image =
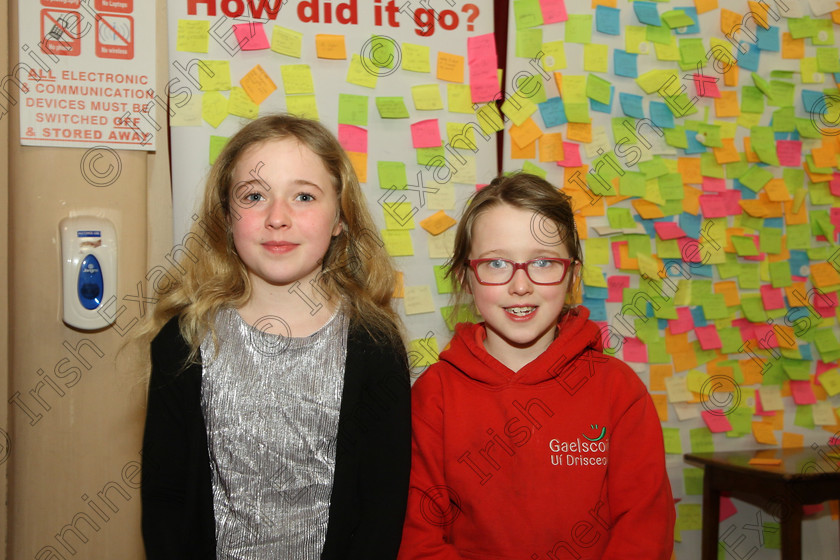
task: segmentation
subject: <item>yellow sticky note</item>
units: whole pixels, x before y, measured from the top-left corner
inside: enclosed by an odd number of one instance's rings
[[[502,112],[509,117],[516,125],[520,125],[529,117],[537,111],[537,106],[527,98],[520,95],[515,94],[504,101],[501,107]]]
[[[235,86],[231,91],[230,97],[228,101],[228,110],[230,114],[250,119],[258,118],[259,106],[253,102],[244,89]]]
[[[346,59],[345,37],[343,35],[315,34],[316,52],[318,58],[338,60]]]
[[[402,59],[401,68],[408,71],[426,73],[430,73],[430,60],[429,47],[425,46],[407,43],[401,43],[402,55]]]
[[[201,114],[203,119],[215,128],[219,126],[224,119],[228,114],[228,100],[224,95],[217,91],[213,91],[201,95]]]
[[[426,194],[426,202],[429,209],[434,210],[454,210],[455,206],[455,191],[453,183],[436,183]]]
[[[429,285],[422,285],[418,286],[405,286],[404,304],[406,316],[409,315],[435,312],[435,307],[432,296],[431,290]]]
[[[669,402],[673,403],[680,402],[689,402],[693,400],[693,396],[687,386],[687,377],[681,377],[673,376],[665,379],[666,390]]]
[[[430,338],[418,339],[409,341],[408,348],[408,356],[411,370],[418,367],[424,367],[434,364],[438,359],[439,353],[439,349],[436,337],[428,337]]]
[[[223,91],[231,89],[231,83],[229,61],[225,60],[207,60],[198,65],[198,71],[200,87],[201,91]]]
[[[189,52],[208,53],[209,34],[210,22],[203,20],[183,20],[178,20],[177,31],[176,50],[180,52]]]
[[[367,60],[363,61],[362,57],[357,54],[353,54],[346,78],[347,82],[351,83],[372,89],[376,87],[377,79],[376,67],[372,66],[371,62]]]
[[[474,110],[472,105],[470,85],[466,84],[447,84],[447,107],[449,112],[463,113],[472,114]]]
[[[464,80],[464,57],[459,55],[439,51],[437,61],[437,78],[445,81],[462,83]]]
[[[196,95],[191,95],[188,100],[175,108],[175,114],[171,116],[170,125],[174,127],[179,126],[183,127],[188,126],[201,126],[202,118],[202,96]],[[176,103],[170,95],[170,104]],[[221,96],[218,92],[210,92],[217,94]]]
[[[475,185],[478,181],[477,176],[476,157],[463,155],[459,158],[453,158],[452,161],[447,162],[448,166],[452,169],[452,181],[461,184]]]
[[[554,41],[552,42],[543,43],[542,50],[545,55],[541,60],[544,69],[549,72],[566,68],[567,64],[564,43],[563,41]]]
[[[346,151],[348,156],[356,174],[359,182],[363,183],[367,182],[367,166],[368,154],[366,153]]]
[[[259,64],[258,64],[247,73],[240,81],[242,87],[253,101],[259,105],[272,93],[278,88]]]
[[[272,32],[271,45],[271,50],[280,54],[297,58],[301,58],[301,51],[303,34],[299,32],[279,26],[275,25]]]
[[[383,214],[387,230],[408,230],[415,229],[415,224],[413,218],[416,210],[410,202],[395,202],[389,203],[387,202],[382,204]]]
[[[606,44],[594,43],[584,45],[584,70],[588,72],[599,72],[606,73],[608,70],[608,62],[609,48]]]
[[[420,110],[438,110],[443,109],[443,101],[440,92],[439,84],[425,84],[411,87],[412,98],[414,102],[415,109]]]
[[[438,235],[457,223],[456,220],[447,215],[441,210],[419,222],[421,226],[432,235]]]
[[[390,256],[412,256],[414,253],[410,232],[406,230],[381,230],[381,234],[386,250]]]
[[[310,66],[306,64],[300,64],[298,65],[282,65],[280,68],[283,81],[284,90],[286,94],[310,94],[315,92]]]
[[[430,237],[428,241],[429,258],[440,258],[447,259],[451,257],[454,249],[454,242],[456,230],[451,228],[436,236]]]
[[[301,117],[319,121],[319,116],[316,99],[315,95],[292,95],[286,97],[286,109],[288,113]]]
[[[823,388],[824,388],[830,397],[840,393],[840,370],[836,369],[832,369],[822,373],[819,377],[819,381]]]

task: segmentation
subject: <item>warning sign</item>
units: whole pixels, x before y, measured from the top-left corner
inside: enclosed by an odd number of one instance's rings
[[[161,103],[161,95],[155,89],[155,6],[153,2],[136,3],[132,0],[41,0],[21,2],[19,24],[22,51],[30,53],[35,45],[27,71],[20,75],[21,144],[78,147],[108,146],[121,149],[155,150],[155,133],[162,128],[152,119],[156,109]],[[137,48],[135,44],[138,37],[148,42]]]
[[[103,58],[132,59],[134,55],[134,22],[132,16],[122,16],[101,14],[96,23],[96,55]]]
[[[53,9],[42,9],[40,13],[41,25],[41,35],[43,39],[41,43],[43,52],[50,54],[62,56],[78,56],[81,52],[81,16],[79,12]]]

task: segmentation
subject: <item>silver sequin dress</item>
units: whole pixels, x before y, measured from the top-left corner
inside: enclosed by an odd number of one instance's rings
[[[280,558],[319,559],[325,539],[334,472],[339,413],[343,386],[349,319],[338,311],[320,330],[308,337],[298,338],[268,334],[246,323],[234,309],[224,309],[217,315],[216,328],[220,347],[217,356],[210,336],[200,345],[203,362],[201,404],[207,430],[211,469],[218,559],[276,560]]]

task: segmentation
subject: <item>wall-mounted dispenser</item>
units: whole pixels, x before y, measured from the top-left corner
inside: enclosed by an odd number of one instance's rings
[[[93,330],[106,327],[114,321],[99,311],[115,297],[117,277],[117,240],[113,224],[108,219],[92,216],[76,216],[63,219],[60,223],[63,295],[63,321],[69,326],[84,330]]]

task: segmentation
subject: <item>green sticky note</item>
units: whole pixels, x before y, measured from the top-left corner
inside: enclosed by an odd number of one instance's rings
[[[522,172],[528,173],[539,176],[544,179],[547,177],[547,171],[527,160],[523,162]]]
[[[823,328],[814,330],[814,342],[817,348],[817,349],[824,358],[826,353],[832,353],[840,351],[840,344],[835,336],[833,332],[833,328]]]
[[[679,10],[671,10],[661,14],[661,19],[666,25],[672,29],[682,27],[692,26],[694,24],[694,20],[685,11]]]
[[[840,72],[840,53],[838,53],[838,48],[832,47],[818,47],[816,51],[817,68],[820,72],[833,73]]]
[[[566,68],[567,64],[564,43],[563,41],[554,41],[543,43],[541,50],[545,55],[542,59],[542,65],[545,70],[550,72]]]
[[[368,102],[369,98],[367,96],[339,93],[338,123],[366,127],[368,124]]]
[[[764,95],[758,87],[744,85],[741,89],[741,112],[761,114],[764,110]]]
[[[794,109],[793,107],[783,107],[773,112],[772,130],[775,132],[793,132],[796,127],[796,119]]]
[[[565,23],[565,41],[568,43],[576,43],[587,44],[591,42],[591,38],[593,26],[592,24],[593,16],[590,14],[569,14],[568,19]]]
[[[543,42],[543,32],[541,28],[536,29],[524,29],[516,31],[516,41],[515,56],[523,58],[536,58]]]
[[[794,425],[808,429],[814,429],[815,427],[813,420],[813,416],[812,405],[797,405],[795,414]]]
[[[781,548],[781,524],[776,522],[765,522],[763,525],[764,548],[780,550]]]
[[[646,26],[645,36],[647,40],[653,42],[655,47],[663,45],[670,45],[673,37],[672,32],[668,27],[660,26],[661,27],[651,26]],[[679,60],[679,52],[677,49],[677,57],[673,60]],[[676,42],[673,43],[676,47]]]
[[[376,97],[375,101],[377,109],[381,118],[409,118],[409,113],[402,97]]]
[[[440,307],[440,312],[449,330],[454,331],[455,324],[462,323],[477,323],[482,319],[477,315],[468,307],[464,305],[460,305],[456,313],[454,306],[444,306]]]
[[[209,161],[210,165],[213,165],[215,161],[228,141],[230,137],[226,137],[211,135],[209,142]]]
[[[650,363],[659,364],[669,364],[673,362],[673,357],[666,346],[664,339],[660,339],[659,341],[653,342],[647,344],[648,359]]]
[[[679,428],[673,428],[663,427],[663,435],[665,450],[666,454],[673,454],[680,455],[683,453],[682,448],[680,430]]]
[[[738,179],[741,183],[755,192],[757,192],[763,188],[773,177],[772,173],[766,169],[757,165],[753,165],[748,171]]]
[[[643,26],[624,26],[625,44],[625,51],[629,53],[640,54],[647,54],[647,29]]]
[[[741,437],[752,433],[752,418],[755,411],[751,408],[746,406],[743,400],[736,409],[729,411],[728,418],[733,429],[727,433],[727,437]],[[736,338],[740,341],[740,335]]]
[[[406,166],[403,162],[387,161],[377,161],[377,169],[380,188],[387,189],[395,189],[404,190],[407,186]]]
[[[445,167],[446,165],[444,146],[439,147],[417,148],[416,152],[417,163],[425,167],[427,166],[434,167]]]
[[[686,134],[685,126],[679,125],[671,129],[664,129],[664,135],[666,143],[670,146],[678,148],[685,149],[688,147],[688,140]]]
[[[743,294],[741,298],[741,307],[745,317],[750,321],[754,323],[762,323],[767,320],[767,315],[760,295],[756,294]]]
[[[647,179],[652,179],[661,177],[666,175],[670,172],[662,157],[657,156],[649,160],[639,162],[638,166],[641,172],[645,175]]]
[[[680,60],[680,67],[685,70],[692,69],[696,70],[698,66],[704,66],[706,62],[706,54],[707,50],[703,44],[702,38],[683,38],[679,40]]]
[[[686,495],[702,495],[703,489],[703,476],[704,472],[703,469],[697,468],[684,468],[683,471],[685,491]]]
[[[444,265],[436,265],[433,267],[437,291],[440,294],[448,294],[454,292],[454,282],[452,277],[447,277],[446,275],[448,268]]]
[[[693,453],[706,453],[715,451],[712,434],[707,427],[699,427],[701,428],[690,429],[689,432],[691,451]]]
[[[539,0],[515,0],[513,4],[514,10],[514,16],[517,30],[520,30],[541,25],[543,24],[543,18]]]
[[[228,110],[228,100],[224,95],[217,91],[212,91],[201,95],[201,108],[202,118],[216,129],[229,113]]]
[[[620,177],[619,186],[619,191],[622,196],[629,196],[640,197],[645,195],[645,188],[646,178],[644,174],[640,172],[627,172]],[[592,241],[587,239],[587,244]]]
[[[777,156],[775,136],[772,127],[757,126],[750,129],[750,143],[751,147],[762,162],[771,165],[779,166],[779,162]]]
[[[611,96],[611,85],[609,81],[593,74],[588,74],[586,81],[586,96],[599,102],[605,104],[609,104]]]
[[[789,359],[787,358],[782,358],[781,363],[785,374],[792,380],[798,380],[805,381],[810,380],[811,361]]]
[[[591,238],[586,240],[584,247],[586,262],[589,265],[607,265],[610,261],[610,250],[609,239],[605,238]]]
[[[770,94],[769,105],[777,107],[793,107],[795,89],[796,89],[794,84],[790,82],[785,82],[778,80],[771,80],[770,85],[771,96]]]
[[[731,313],[727,305],[723,294],[710,294],[703,299],[702,306],[704,317],[708,320],[712,320],[723,319],[729,317]]]
[[[777,288],[781,288],[791,286],[793,282],[788,261],[778,261],[769,263],[769,271],[772,287]]]
[[[617,229],[630,229],[635,228],[636,223],[633,219],[632,214],[630,209],[624,208],[612,207],[607,209],[607,215],[610,227]]]
[[[702,529],[702,509],[700,504],[693,504],[679,503],[677,506],[677,516],[676,525],[679,526],[680,530],[698,530]]]
[[[771,254],[779,254],[782,249],[782,230],[775,228],[762,228],[759,233],[759,251]]]
[[[394,40],[386,36],[372,35],[370,44],[371,62],[378,68],[393,68],[397,60],[397,54],[396,52],[397,46]]]

